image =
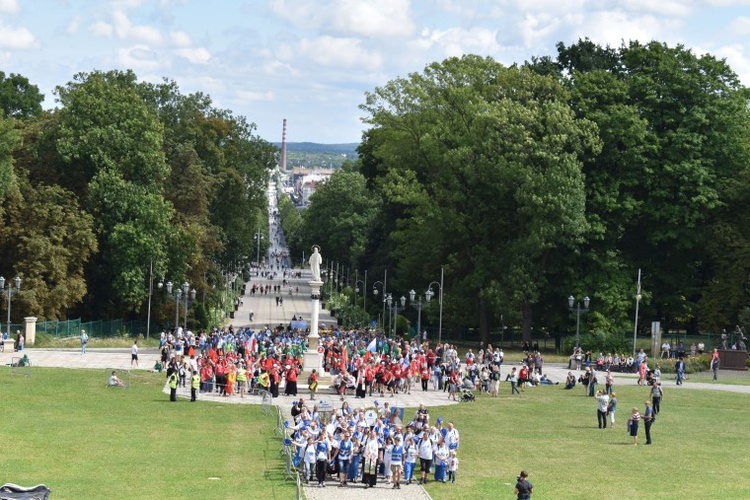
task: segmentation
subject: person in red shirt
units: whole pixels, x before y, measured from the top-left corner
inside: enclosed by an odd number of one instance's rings
[[[289,365],[285,375],[286,379],[286,383],[285,392],[286,395],[297,396],[297,384],[298,372],[297,367],[293,364]]]
[[[369,396],[372,396],[373,388],[373,384],[375,377],[375,369],[372,364],[368,364],[365,369],[365,379],[367,387],[367,391],[369,394]]]
[[[521,368],[519,372],[519,384],[521,391],[525,391],[525,385],[528,380],[529,374],[529,372],[527,367],[524,363]]]
[[[428,389],[428,383],[430,375],[430,370],[427,365],[428,364],[422,364],[421,371],[420,369],[422,391],[427,391]]]

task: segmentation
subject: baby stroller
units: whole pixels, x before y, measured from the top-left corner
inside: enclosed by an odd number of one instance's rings
[[[461,389],[462,394],[461,395],[460,402],[473,402],[475,401],[475,397],[473,393],[470,389],[464,388]]]

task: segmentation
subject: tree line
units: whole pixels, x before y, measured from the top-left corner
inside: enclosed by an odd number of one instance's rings
[[[557,44],[557,58],[545,56],[508,67],[489,58],[472,55],[446,59],[368,92],[361,107],[368,127],[358,150],[361,159],[347,164],[316,191],[305,214],[290,219],[287,236],[295,255],[317,243],[326,257],[362,274],[367,268],[371,282],[388,274],[388,288],[397,298],[413,289],[420,293],[445,270],[444,324],[479,328],[485,342],[491,332],[508,325],[519,326],[527,339],[533,330],[574,331],[576,318],[568,309],[568,296],[591,298],[591,311],[582,318],[586,330],[632,334],[638,269],[643,275],[640,320],[644,333],[656,319],[667,329],[683,329],[691,333],[734,327],[747,305],[750,292],[750,161],[748,91],[724,60],[657,42],[602,47],[586,39],[571,45]],[[381,304],[371,297],[368,307],[373,318]],[[434,301],[425,313],[434,323],[437,310]]]
[[[245,270],[256,249],[253,234],[268,231],[268,211],[264,191],[271,170],[277,163],[277,148],[255,135],[255,125],[229,111],[215,108],[209,96],[201,93],[183,95],[175,82],[167,80],[155,84],[140,82],[132,71],[95,71],[75,75],[71,81],[55,88],[56,109],[43,111],[38,88],[21,75],[0,76],[0,182],[0,275],[23,278],[22,291],[13,297],[13,321],[20,321],[23,316],[36,316],[41,320],[81,317],[97,319],[145,317],[150,283],[155,291],[153,317],[163,320],[174,317],[175,302],[158,289],[157,282],[173,281],[175,291],[185,281],[196,291],[197,303],[191,307],[191,324],[207,327],[211,310],[217,309],[228,281]]]

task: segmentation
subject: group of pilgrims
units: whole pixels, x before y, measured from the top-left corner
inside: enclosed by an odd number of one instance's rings
[[[452,421],[443,426],[443,418],[438,418],[433,426],[430,422],[429,410],[422,403],[416,411],[412,420],[404,424],[403,409],[391,408],[388,402],[369,409],[351,409],[346,401],[328,416],[319,410],[318,406],[310,407],[301,399],[293,404],[291,412],[294,422],[291,438],[295,449],[294,462],[302,473],[305,482],[325,487],[329,477],[342,488],[361,481],[367,488],[374,487],[380,478],[395,489],[400,489],[402,484],[410,485],[414,481],[424,485],[431,477],[436,481],[455,483],[458,470],[459,433]]]

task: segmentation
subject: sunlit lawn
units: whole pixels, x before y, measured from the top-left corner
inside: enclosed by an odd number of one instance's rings
[[[128,390],[107,388],[105,371],[34,368],[31,377],[11,375],[7,367],[1,367],[0,384],[2,391],[2,410],[0,476],[1,480],[28,486],[43,483],[51,489],[53,499],[107,498],[112,499],[160,498],[164,499],[199,498],[244,499],[248,497],[290,499],[296,491],[293,482],[283,480],[283,462],[279,460],[280,437],[273,434],[275,418],[261,415],[260,406],[248,405],[179,402],[171,404],[162,392],[164,375],[133,372]]]
[[[645,447],[645,436],[641,425],[639,445],[635,447],[625,430],[625,423],[633,405],[643,409],[647,394],[645,388],[623,387],[618,389],[617,425],[615,429],[598,430],[595,400],[584,396],[582,387],[567,391],[558,386],[529,389],[519,397],[511,397],[508,384],[502,383],[500,398],[480,397],[476,403],[432,409],[430,413],[453,419],[461,432],[460,467],[457,484],[428,484],[428,491],[435,500],[475,498],[511,498],[516,476],[523,468],[530,473],[535,499],[668,498],[750,498],[750,456],[746,451],[750,445],[750,433],[747,426],[750,416],[750,395],[698,390],[668,390],[658,418],[652,429],[653,444]]]

